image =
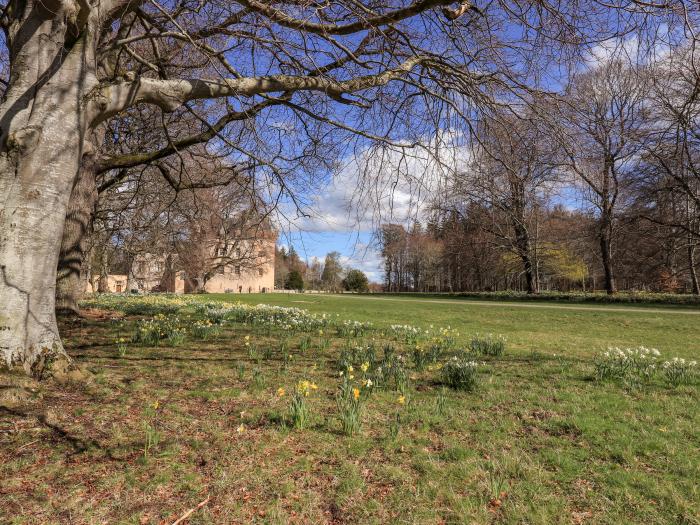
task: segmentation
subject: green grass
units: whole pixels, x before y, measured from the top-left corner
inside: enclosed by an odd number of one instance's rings
[[[273,305],[300,307],[313,312],[339,314],[341,318],[372,322],[383,325],[402,324],[445,326],[449,325],[461,331],[465,344],[471,334],[478,333],[504,334],[508,339],[508,348],[517,352],[562,353],[567,357],[586,357],[609,346],[625,347],[643,345],[657,348],[667,355],[694,358],[700,357],[700,309],[688,310],[675,307],[655,307],[651,309],[627,305],[622,306],[612,305],[562,305],[558,303],[530,305],[522,304],[507,305],[502,303],[474,304],[462,299],[427,299],[384,296],[333,296],[308,294],[292,295],[279,294],[249,295],[235,295],[235,300],[254,304],[262,302]],[[208,294],[207,299],[231,300],[231,294]]]
[[[42,384],[42,400],[0,412],[0,523],[169,523],[210,495],[209,503],[193,514],[189,523],[659,523],[700,523],[700,420],[698,383],[672,388],[657,379],[647,386],[593,381],[592,354],[608,346],[652,346],[667,356],[700,357],[700,317],[688,310],[600,307],[593,305],[580,309],[472,304],[463,300],[430,301],[417,299],[269,294],[265,295],[205,296],[201,300],[237,300],[297,307],[385,327],[394,323],[457,328],[460,347],[467,347],[473,333],[504,334],[508,341],[505,355],[487,359],[475,392],[443,391],[438,370],[412,370],[407,404],[400,405],[394,388],[378,390],[363,403],[361,432],[351,438],[341,434],[334,397],[340,381],[336,361],[346,340],[334,336],[330,349],[319,351],[315,332],[311,348],[303,354],[297,347],[305,335],[230,323],[207,341],[188,339],[178,348],[129,345],[124,357],[119,356],[114,340],[132,335],[137,317],[64,324],[62,328],[70,354],[94,373],[94,383],[85,387]],[[288,395],[278,397],[279,386],[291,393],[299,379],[314,381],[319,387],[307,399],[311,418],[305,430],[293,430],[288,423]],[[246,334],[260,348],[273,347],[269,358],[252,359],[244,346]],[[147,423],[159,430],[159,444],[144,457]],[[285,365],[278,349],[281,336],[288,336],[293,358]]]

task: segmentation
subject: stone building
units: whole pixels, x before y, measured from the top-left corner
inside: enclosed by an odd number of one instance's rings
[[[140,293],[153,292],[188,293],[200,292],[213,293],[252,293],[269,292],[274,289],[276,232],[269,227],[251,238],[245,239],[229,238],[221,228],[219,236],[205,246],[198,247],[194,256],[190,254],[164,254],[144,253],[134,256],[129,274],[110,274],[103,277],[103,289],[113,293],[136,292]],[[99,288],[100,275],[95,275],[88,281],[87,292],[96,292]]]

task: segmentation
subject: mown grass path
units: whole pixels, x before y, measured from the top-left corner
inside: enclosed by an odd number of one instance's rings
[[[378,297],[362,295],[352,295],[348,294],[341,297],[352,298],[360,300],[375,300],[445,304],[453,304],[458,302],[465,303],[466,306],[484,306],[504,308],[531,308],[556,309],[586,311],[596,311],[645,313],[672,314],[700,315],[700,310],[681,309],[676,307],[658,308],[649,307],[642,305],[634,307],[616,306],[599,306],[567,305],[556,302],[544,304],[537,304],[522,302],[494,301],[483,301],[467,299],[440,299],[420,298]]]

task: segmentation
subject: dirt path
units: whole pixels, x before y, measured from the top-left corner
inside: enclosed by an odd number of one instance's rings
[[[580,311],[618,312],[639,313],[692,315],[700,315],[700,310],[669,309],[642,307],[630,307],[571,305],[565,305],[549,303],[547,304],[539,304],[512,302],[496,301],[479,301],[467,299],[427,299],[412,297],[403,298],[399,297],[374,297],[366,295],[355,295],[343,294],[342,297],[383,301],[408,302],[433,303],[472,306],[504,307],[546,309],[554,309]]]

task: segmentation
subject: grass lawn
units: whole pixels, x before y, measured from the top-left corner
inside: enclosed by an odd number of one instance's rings
[[[358,337],[339,334],[333,326],[307,332],[267,324],[225,320],[216,334],[203,341],[194,337],[195,323],[214,315],[185,303],[172,322],[189,333],[175,348],[167,340],[156,346],[129,342],[140,320],[152,318],[156,311],[121,316],[107,311],[125,304],[111,301],[87,319],[62,324],[67,351],[94,375],[85,385],[36,384],[35,399],[0,409],[0,523],[171,523],[203,501],[187,523],[431,523],[659,523],[700,523],[700,386],[697,375],[690,385],[670,386],[659,375],[647,382],[595,381],[593,356],[610,345],[658,347],[663,358],[700,359],[700,310],[587,305],[507,304],[413,298],[268,294],[198,296],[190,301],[236,301],[292,306],[331,316],[335,326],[344,320],[371,321],[375,328]],[[508,339],[504,356],[478,356],[478,385],[472,392],[445,388],[439,364],[458,349],[467,348],[472,334],[501,333]],[[449,326],[458,331],[457,344],[436,362],[417,368],[412,359],[414,342],[385,330],[392,324],[406,324],[436,331]],[[380,366],[372,362],[366,374],[350,348],[374,346],[378,364],[387,344],[404,356],[405,377],[377,384],[371,393],[360,384]],[[336,402],[341,370],[356,376],[350,384],[359,388],[361,430],[353,436],[343,434]],[[293,428],[289,408],[295,387],[301,379],[318,385],[304,398],[310,416],[304,429]],[[19,380],[5,373],[0,384]],[[128,339],[120,348],[114,341]]]

